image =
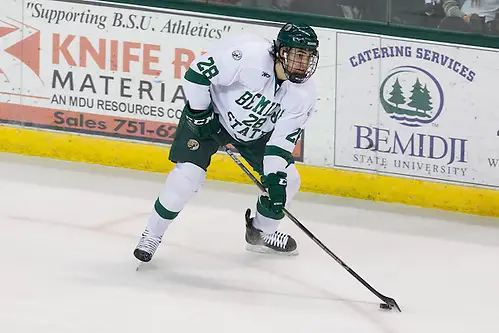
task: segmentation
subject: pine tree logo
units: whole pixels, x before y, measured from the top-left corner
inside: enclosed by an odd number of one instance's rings
[[[431,123],[437,119],[443,109],[444,99],[443,91],[441,86],[434,76],[425,70],[414,66],[401,66],[391,70],[388,75],[382,83],[380,89],[380,102],[384,110],[389,114],[391,118],[406,126],[417,127]]]
[[[399,106],[397,105],[405,104],[406,101],[403,95],[403,94],[400,83],[397,77],[396,81],[392,87],[393,89],[390,93],[391,97],[387,100],[392,103],[395,104],[397,108]]]

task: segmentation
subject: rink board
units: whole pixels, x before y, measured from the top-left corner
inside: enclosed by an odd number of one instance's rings
[[[368,33],[366,27],[340,29],[342,23],[334,20],[312,20],[320,41],[320,62],[314,77],[317,84],[317,110],[313,114],[293,153],[303,178],[301,190],[356,198],[401,203],[499,217],[499,113],[495,112],[496,80],[499,69],[497,49],[483,45],[459,45],[405,36]],[[199,12],[162,8],[162,2],[141,6],[87,1],[45,1],[21,3],[13,1],[0,16],[0,151],[34,155],[167,173],[172,167],[167,156],[186,100],[183,88],[183,76],[192,60],[225,38],[251,32],[272,40],[288,16],[283,14],[260,20],[246,16],[249,12],[234,13],[229,7],[219,7],[216,15],[201,12],[208,7],[194,4],[184,5]],[[208,178],[228,181],[248,183],[248,179],[226,155],[216,154]]]
[[[399,203],[486,216],[499,216],[499,195],[498,191],[415,180],[303,165],[299,163],[297,166],[302,178],[301,191],[379,201]],[[70,134],[64,134],[12,127],[0,126],[0,152],[5,152],[75,161],[164,173],[168,172],[174,167],[168,159],[169,147],[164,147]],[[247,184],[252,182],[226,154],[215,154],[206,178]]]

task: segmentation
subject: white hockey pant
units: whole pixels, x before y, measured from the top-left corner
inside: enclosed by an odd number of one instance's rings
[[[168,175],[164,187],[160,194],[148,221],[147,228],[151,234],[159,236],[163,235],[168,227],[178,214],[200,189],[206,179],[206,172],[201,168],[191,163],[177,163],[173,170]],[[298,192],[300,185],[300,177],[295,165],[293,163],[285,169],[288,183],[286,190],[287,199],[286,206],[290,203],[295,194]],[[257,212],[254,219],[254,227],[268,233],[272,233],[276,231],[280,221],[265,217]]]

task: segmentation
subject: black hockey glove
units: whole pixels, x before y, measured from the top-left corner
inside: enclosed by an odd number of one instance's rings
[[[189,103],[185,104],[184,111],[186,115],[187,124],[192,131],[200,138],[206,138],[211,136],[216,133],[220,132],[220,124],[218,119],[215,115],[214,110],[211,103],[207,110],[198,111],[194,111],[190,108]]]
[[[275,219],[282,219],[284,216],[283,209],[286,202],[286,198],[287,174],[280,171],[276,173],[271,173],[261,178],[262,184],[267,190],[269,196],[261,196],[259,202],[262,207],[268,212],[267,217]]]

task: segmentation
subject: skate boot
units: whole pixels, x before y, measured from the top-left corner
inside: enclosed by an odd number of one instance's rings
[[[161,242],[162,238],[161,236],[156,236],[150,235],[147,229],[142,233],[142,236],[136,248],[133,253],[138,260],[142,262],[149,262],[152,258],[158,247]]]
[[[296,241],[289,235],[277,231],[271,234],[265,233],[253,226],[253,218],[250,218],[251,210],[247,209],[245,216],[246,222],[246,233],[245,237],[247,244],[246,249],[253,252],[267,253],[271,253],[285,255],[297,255],[298,253]]]

